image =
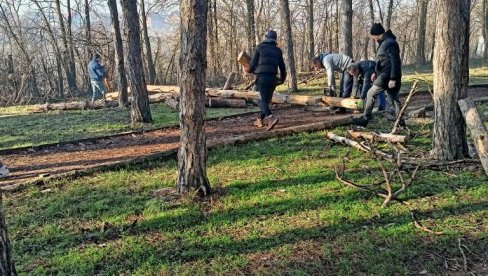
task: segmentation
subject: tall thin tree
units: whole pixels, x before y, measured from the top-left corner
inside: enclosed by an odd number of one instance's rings
[[[145,4],[145,0],[140,0],[141,11],[142,27],[145,47],[146,49],[147,71],[148,71],[148,83],[150,84],[154,84],[156,79],[156,73],[151,46],[146,17],[149,15],[147,14],[146,13]]]
[[[469,74],[469,47],[470,13],[471,0],[444,0],[442,5],[437,5],[437,23],[434,59],[433,65],[434,71],[434,114],[433,146],[432,153],[433,157],[442,160],[452,160],[467,157],[466,129],[463,118],[458,106],[458,100],[462,99],[467,97],[467,93]]]
[[[152,122],[147,89],[142,58],[139,17],[137,9],[137,0],[121,0],[121,4],[124,17],[124,26],[126,29],[127,41],[128,48],[126,52],[126,56],[128,63],[128,74],[132,96],[131,113],[131,118],[132,122],[142,122],[147,123]]]
[[[352,17],[353,13],[352,6],[352,0],[341,0],[341,12],[342,16],[341,33],[340,53],[344,54],[351,57],[353,56],[353,48],[352,25]]]
[[[296,71],[294,50],[293,39],[291,24],[291,15],[289,5],[289,0],[280,0],[281,4],[282,14],[285,27],[285,47],[286,59],[287,67],[289,71],[289,87],[291,92],[297,92],[298,90],[297,72]]]
[[[419,11],[418,30],[416,54],[416,61],[417,65],[424,65],[426,61],[425,54],[425,44],[426,26],[427,10],[428,4],[428,0],[418,0]]]
[[[118,82],[118,92],[119,96],[118,99],[119,103],[119,107],[128,106],[128,96],[127,79],[126,75],[124,54],[122,37],[120,29],[120,25],[116,0],[108,0],[107,2],[109,9],[111,17],[112,33],[113,31],[114,39],[115,57],[117,74]]]
[[[246,0],[247,10],[247,27],[248,25],[247,31],[247,35],[248,49],[249,53],[252,53],[257,43],[256,42],[255,21],[255,15],[254,17],[255,9],[254,0]]]
[[[386,30],[389,30],[391,27],[391,21],[393,13],[393,5],[394,0],[389,0],[388,5],[387,11],[386,26]]]
[[[310,59],[314,57],[316,53],[315,52],[315,47],[314,28],[314,0],[309,0],[308,3],[308,34],[309,50],[309,54],[308,56]]]
[[[206,171],[207,152],[205,130],[205,93],[207,58],[207,16],[208,2],[203,0],[182,0],[180,3],[180,10],[181,14],[180,18],[180,55],[179,59],[180,73],[180,127],[181,131],[180,146],[178,154],[178,175],[176,183],[178,193],[186,193],[193,191],[202,196],[210,194],[211,190]]]

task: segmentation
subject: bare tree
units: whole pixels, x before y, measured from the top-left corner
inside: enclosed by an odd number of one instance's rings
[[[297,71],[296,73],[295,61],[294,48],[292,31],[291,24],[291,15],[289,5],[289,0],[280,0],[281,4],[282,14],[284,22],[285,28],[285,36],[286,60],[290,78],[289,79],[289,85],[291,92],[297,92],[298,90]]]
[[[140,0],[141,12],[142,26],[144,41],[146,49],[147,71],[148,69],[148,83],[150,84],[154,84],[155,82],[156,76],[156,72],[152,53],[151,46],[150,38],[148,32],[147,21],[146,17],[148,16],[146,13],[145,4],[145,0]]]
[[[308,30],[309,50],[309,56],[308,56],[311,60],[315,55],[315,47],[314,28],[314,0],[309,0],[308,3]]]
[[[128,48],[126,52],[126,56],[128,63],[128,74],[132,96],[131,113],[131,118],[132,122],[142,122],[147,123],[152,122],[146,83],[144,74],[144,70],[142,58],[142,53],[140,37],[140,33],[139,18],[137,10],[137,4],[136,0],[121,0],[121,4],[124,17],[124,25],[126,29],[125,34],[126,32]]]
[[[68,19],[68,27],[66,27],[65,22],[61,8],[61,4],[60,0],[55,0],[57,14],[61,30],[62,44],[63,45],[64,67],[68,84],[70,91],[77,91],[76,74],[76,66],[74,61],[74,57],[72,47],[72,43],[69,42],[73,40],[69,37],[71,33],[71,11],[68,6],[69,21]],[[67,1],[69,6],[70,0]],[[69,31],[66,29],[69,28]]]
[[[426,61],[425,56],[425,44],[426,24],[427,10],[428,4],[428,0],[418,0],[419,10],[418,31],[417,36],[418,34],[417,42],[416,57],[417,65],[424,65]]]
[[[353,56],[352,21],[353,10],[352,9],[352,0],[341,0],[342,27],[341,34],[340,53],[344,54],[351,57]]]
[[[210,184],[208,180],[206,170],[207,152],[205,132],[205,93],[207,58],[206,54],[207,46],[207,16],[208,2],[199,0],[181,0],[180,5],[181,18],[180,21],[180,55],[179,59],[180,73],[180,89],[181,93],[180,104],[180,115],[181,143],[178,154],[178,175],[176,183],[178,193],[187,193],[191,191],[195,191],[202,196],[207,195],[211,193]]]
[[[458,100],[462,99],[467,97],[467,91],[469,75],[469,38],[470,12],[471,0],[445,0],[442,5],[437,5],[437,24],[434,60],[433,64],[434,68],[434,103],[435,111],[433,135],[433,143],[432,156],[440,160],[451,160],[463,158],[467,156],[466,130],[463,118],[458,106]]]
[[[252,53],[257,43],[256,43],[255,22],[254,14],[255,10],[254,5],[254,0],[246,0],[247,8],[247,29],[248,49],[249,53]]]
[[[386,30],[392,29],[391,28],[391,22],[393,11],[393,1],[395,0],[389,0],[388,5],[387,11],[386,26]]]
[[[118,99],[120,107],[128,105],[128,94],[126,73],[122,38],[120,30],[120,26],[119,22],[117,5],[116,4],[116,0],[108,0],[108,5],[111,17],[112,31],[113,31],[114,39],[115,56],[118,82],[118,92],[119,96]]]

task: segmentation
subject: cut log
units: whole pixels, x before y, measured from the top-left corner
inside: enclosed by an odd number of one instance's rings
[[[237,60],[243,67],[243,71],[247,73],[247,72],[249,69],[251,61],[251,57],[244,51],[243,51],[238,54]]]
[[[359,139],[361,138],[370,141],[374,140],[375,141],[381,141],[393,143],[405,143],[408,139],[408,137],[404,135],[399,135],[382,133],[366,132],[358,132],[350,130],[348,130],[347,133],[349,136],[355,139]]]
[[[245,91],[229,90],[207,89],[206,94],[206,95],[210,97],[231,98],[237,98],[249,100],[258,99],[259,101],[260,97],[260,94],[254,91]],[[273,94],[272,103],[284,104],[285,102],[286,104],[287,96],[284,95],[276,92]]]
[[[228,76],[223,88],[223,90],[228,90],[232,89],[233,84],[235,80],[236,75],[237,77],[237,72],[231,72]]]
[[[179,110],[179,102],[176,100],[172,98],[168,98],[165,100],[165,104],[173,109],[178,110]]]
[[[239,108],[243,108],[247,107],[246,100],[244,99],[231,99],[213,98],[208,98],[207,105],[209,107],[222,107]]]
[[[417,89],[416,88],[418,83],[417,79],[413,84],[409,93],[399,113],[398,115],[397,113],[397,117],[393,126],[391,133],[394,134],[398,131],[398,127],[409,103],[412,97],[415,93]]]
[[[488,175],[488,133],[486,128],[483,123],[477,110],[475,102],[473,99],[467,98],[469,99],[463,99],[458,101],[458,104],[463,115],[465,119],[466,125],[470,133],[481,161],[486,174]]]
[[[323,102],[329,106],[338,107],[342,107],[355,110],[363,110],[364,108],[364,101],[360,99],[348,98],[332,97],[326,96],[322,96],[321,98]]]
[[[347,145],[348,145],[359,150],[364,152],[371,153],[373,150],[369,147],[365,145],[359,143],[353,140],[348,139],[345,137],[339,136],[333,133],[330,132],[326,134],[327,138],[333,141]],[[378,156],[385,159],[390,160],[394,160],[392,155],[383,152],[379,150],[375,150],[374,153]]]

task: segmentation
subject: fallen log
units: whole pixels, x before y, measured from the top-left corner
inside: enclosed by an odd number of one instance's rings
[[[399,135],[383,133],[365,132],[358,132],[350,130],[348,130],[347,133],[349,136],[355,139],[359,139],[361,138],[370,141],[380,141],[394,143],[405,143],[408,139],[408,137],[404,135]]]
[[[347,145],[348,145],[361,151],[369,153],[372,153],[372,149],[369,147],[365,145],[359,143],[353,140],[348,139],[345,137],[340,136],[330,132],[326,134],[327,138],[333,141]],[[374,153],[375,154],[379,157],[389,160],[394,160],[392,155],[383,152],[379,150],[375,150]]]
[[[210,97],[231,98],[237,98],[249,100],[257,99],[258,100],[260,99],[260,95],[258,92],[252,91],[245,91],[229,90],[207,89],[206,91],[206,95]],[[272,103],[282,104],[286,103],[287,97],[288,96],[275,92],[272,99]]]
[[[236,75],[237,77],[237,72],[231,72],[228,76],[224,85],[222,89],[225,90],[227,90],[231,89],[235,80]]]
[[[333,97],[325,96],[321,96],[322,102],[323,102],[329,106],[338,107],[342,107],[355,110],[363,110],[364,108],[364,101],[360,99],[348,98]]]
[[[243,108],[247,107],[247,104],[245,99],[231,99],[213,98],[211,97],[206,100],[206,105],[209,107],[222,107],[239,108]]]
[[[467,99],[458,100],[458,104],[465,120],[467,128],[470,132],[473,141],[486,174],[488,175],[488,134],[487,130],[482,121],[476,107],[475,101],[469,98]]]

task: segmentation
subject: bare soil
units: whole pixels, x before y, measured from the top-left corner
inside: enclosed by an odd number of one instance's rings
[[[3,162],[7,164],[11,171],[11,176],[0,180],[0,187],[34,180],[43,175],[53,175],[107,165],[145,155],[176,149],[179,144],[179,137],[180,133],[178,128],[166,128],[137,134],[129,134],[121,136],[102,138],[87,142],[77,142],[44,148],[40,150],[23,150],[2,156]],[[208,121],[206,125],[207,140],[210,141],[252,132],[267,131],[263,128],[259,129],[252,125],[252,121],[256,118],[257,113],[219,120]],[[275,129],[283,128],[336,119],[346,115],[336,115],[329,112],[320,112],[306,111],[304,107],[276,107],[273,112],[280,120]],[[409,104],[412,108],[425,106],[432,103],[431,96],[425,93],[414,96]],[[469,91],[471,97],[478,98],[488,95],[488,88],[474,88]]]

